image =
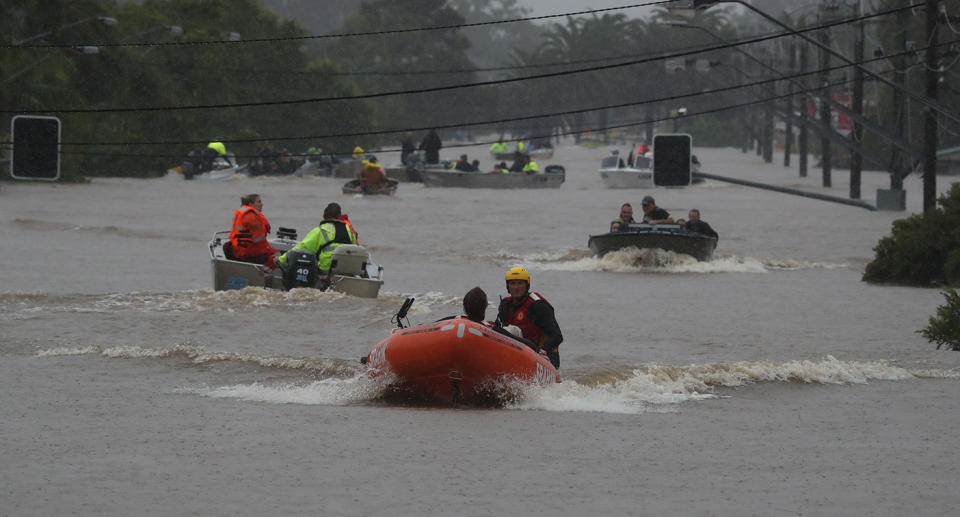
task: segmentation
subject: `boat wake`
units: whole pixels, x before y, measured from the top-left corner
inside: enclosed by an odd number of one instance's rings
[[[20,292],[0,293],[0,314],[17,319],[28,319],[56,313],[92,313],[111,314],[119,312],[160,313],[195,312],[228,312],[255,311],[265,309],[309,309],[321,304],[338,303],[348,300],[360,304],[366,303],[361,299],[334,291],[322,291],[304,288],[285,291],[255,287],[249,287],[239,290],[216,291],[211,289],[204,289],[168,292],[139,292],[96,294],[65,294]],[[414,297],[418,300],[409,314],[427,314],[435,307],[459,304],[460,298],[434,292],[408,294],[384,292],[373,302],[386,315],[392,315],[396,308],[408,297]]]
[[[575,372],[558,384],[537,386],[503,383],[505,409],[630,414],[674,411],[681,403],[729,397],[723,390],[763,383],[784,383],[834,385],[866,384],[871,381],[899,381],[915,379],[960,379],[960,372],[940,369],[912,369],[893,366],[884,361],[844,361],[829,356],[819,361],[748,361],[695,364],[685,366],[650,364],[630,369]],[[336,359],[316,359],[206,351],[197,347],[182,345],[169,348],[150,348],[134,346],[94,346],[45,349],[37,354],[41,357],[95,355],[115,359],[135,359],[148,358],[185,361],[190,365],[230,362],[240,367],[266,368],[291,375],[278,379],[247,383],[175,388],[177,392],[208,397],[283,404],[336,405],[377,405],[394,403],[387,387],[393,381],[387,376],[369,378],[359,362]],[[402,403],[418,405],[416,400]]]
[[[691,256],[658,249],[640,249],[632,247],[611,252],[602,257],[596,257],[588,250],[577,249],[553,252],[543,252],[521,256],[502,251],[493,256],[504,264],[522,263],[527,266],[542,270],[559,271],[592,271],[634,273],[766,273],[773,271],[789,271],[811,269],[833,269],[849,267],[847,265],[787,259],[742,257],[731,255],[715,255],[712,260],[705,262],[698,261]]]

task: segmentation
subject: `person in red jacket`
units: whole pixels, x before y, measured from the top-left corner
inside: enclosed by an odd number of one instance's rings
[[[271,269],[276,268],[276,259],[280,254],[266,239],[271,230],[270,224],[262,213],[263,202],[260,194],[250,194],[241,197],[242,207],[234,211],[234,217],[230,235],[230,242],[232,247],[233,259],[241,261],[262,264]]]
[[[507,272],[505,280],[509,296],[501,301],[498,311],[498,319],[501,325],[514,325],[520,328],[524,338],[532,342],[538,351],[547,356],[554,367],[559,368],[560,363],[558,347],[564,339],[557,323],[552,305],[538,293],[530,291],[530,273],[522,267],[514,267]]]

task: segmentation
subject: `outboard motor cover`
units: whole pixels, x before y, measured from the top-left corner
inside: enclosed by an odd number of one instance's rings
[[[342,244],[334,248],[331,258],[331,272],[335,274],[350,276],[363,276],[369,259],[369,254],[365,248],[358,245],[346,244]]]
[[[283,270],[283,285],[285,290],[302,287],[315,287],[319,271],[315,254],[299,249],[297,250],[292,250],[286,253],[287,262]]]

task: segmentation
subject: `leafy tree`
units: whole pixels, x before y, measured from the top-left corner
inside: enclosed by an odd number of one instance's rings
[[[99,55],[75,56],[65,51],[42,49],[52,56],[22,73],[16,72],[37,58],[26,54],[42,50],[18,49],[0,52],[0,79],[16,87],[0,88],[0,107],[26,112],[72,107],[102,109],[143,106],[170,107],[159,111],[130,112],[62,113],[64,146],[64,170],[89,175],[146,175],[161,172],[179,163],[187,152],[214,139],[223,140],[241,160],[255,153],[256,142],[230,144],[231,139],[263,139],[294,136],[278,145],[296,152],[318,143],[332,149],[354,144],[333,139],[317,143],[301,137],[352,131],[370,114],[368,106],[360,101],[319,104],[276,104],[267,106],[208,109],[180,109],[176,107],[210,104],[240,104],[356,94],[356,87],[336,76],[333,63],[308,57],[303,50],[304,28],[261,7],[256,0],[149,0],[112,5],[94,1],[24,2],[0,22],[17,39],[91,17],[107,15],[118,19],[117,25],[108,29],[97,23],[86,23],[44,37],[44,42],[63,44],[145,43],[170,41],[179,35],[163,28],[175,25],[182,27],[181,42],[226,41],[230,32],[238,32],[242,39],[280,38],[269,43],[238,43],[171,46],[102,46]],[[93,142],[130,142],[124,145],[89,145]],[[155,145],[166,141],[195,142]]]
[[[420,89],[475,82],[473,71],[458,73],[435,73],[446,70],[472,70],[473,66],[466,54],[470,41],[457,29],[445,29],[386,34],[370,37],[344,37],[330,44],[324,53],[333,61],[339,64],[342,70],[362,74],[380,73],[385,75],[364,76],[359,85],[364,93]],[[375,111],[369,120],[364,120],[365,127],[385,129],[448,124],[476,118],[484,101],[483,93],[473,87],[422,94],[413,94],[376,99],[372,104]],[[362,4],[359,11],[349,16],[338,33],[387,31],[397,29],[459,25],[464,23],[464,17],[445,4],[445,0],[378,0]]]
[[[939,285],[960,285],[960,184],[954,184],[949,191],[938,199],[940,206],[932,210],[894,221],[891,235],[881,239],[875,248],[876,258],[867,265],[863,280],[869,282],[922,286]]]
[[[948,288],[942,291],[947,303],[937,308],[936,316],[929,319],[928,327],[917,332],[930,342],[937,343],[937,349],[943,346],[948,349],[960,352],[960,294],[954,289]]]

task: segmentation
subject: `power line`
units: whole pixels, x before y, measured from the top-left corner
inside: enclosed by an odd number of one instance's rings
[[[367,36],[397,34],[416,32],[447,30],[488,26],[521,22],[528,22],[563,17],[570,17],[659,5],[669,3],[669,0],[658,0],[650,2],[616,7],[578,11],[566,13],[481,22],[437,26],[350,33],[266,38],[258,38],[242,40],[217,40],[191,41],[157,42],[123,43],[98,43],[92,44],[104,48],[117,47],[147,47],[170,46],[192,46],[230,44],[268,43]],[[62,45],[58,44],[26,45],[0,44],[0,49],[19,48],[70,48],[78,44]]]
[[[785,80],[791,80],[820,73],[816,70],[784,76],[692,93],[680,94],[634,102],[609,105],[505,119],[461,123],[435,126],[348,133],[285,137],[262,137],[254,139],[222,139],[221,141],[232,144],[257,142],[265,140],[272,141],[291,141],[370,136],[436,129],[444,129],[477,126],[486,126],[542,118],[559,117],[595,111],[633,107],[642,105],[710,95],[759,86]],[[199,141],[131,142],[61,142],[61,146],[119,146],[204,144],[207,140]],[[765,98],[762,102],[819,92],[823,86],[816,86],[808,89],[792,92],[773,97]],[[863,62],[868,64],[907,54],[911,51],[905,51],[898,54],[877,57]],[[846,69],[852,65],[840,64],[824,70],[830,72]],[[827,86],[836,86],[851,83],[853,79],[837,81]],[[120,155],[119,156],[170,157],[170,155]],[[959,39],[938,44],[937,46],[946,46],[960,42]],[[690,116],[699,116],[718,110],[706,110]],[[892,72],[892,68],[880,73]],[[642,123],[633,123],[629,125],[638,125]],[[732,109],[728,106],[722,109]]]
[[[700,49],[671,54],[659,57],[638,59],[619,63],[518,77],[417,89],[392,91],[357,95],[256,102],[211,104],[204,105],[152,107],[148,106],[125,108],[62,108],[38,110],[10,109],[0,110],[0,113],[21,113],[29,111],[35,113],[111,113],[157,111],[171,111],[205,109],[220,109],[304,104],[337,101],[370,99],[390,96],[420,94],[468,88],[505,84],[621,68],[660,60],[686,56],[771,40],[787,36],[794,33],[776,33],[772,35],[762,36]],[[857,17],[845,19],[797,30],[796,33],[803,33],[882,16],[906,9],[896,8]]]

